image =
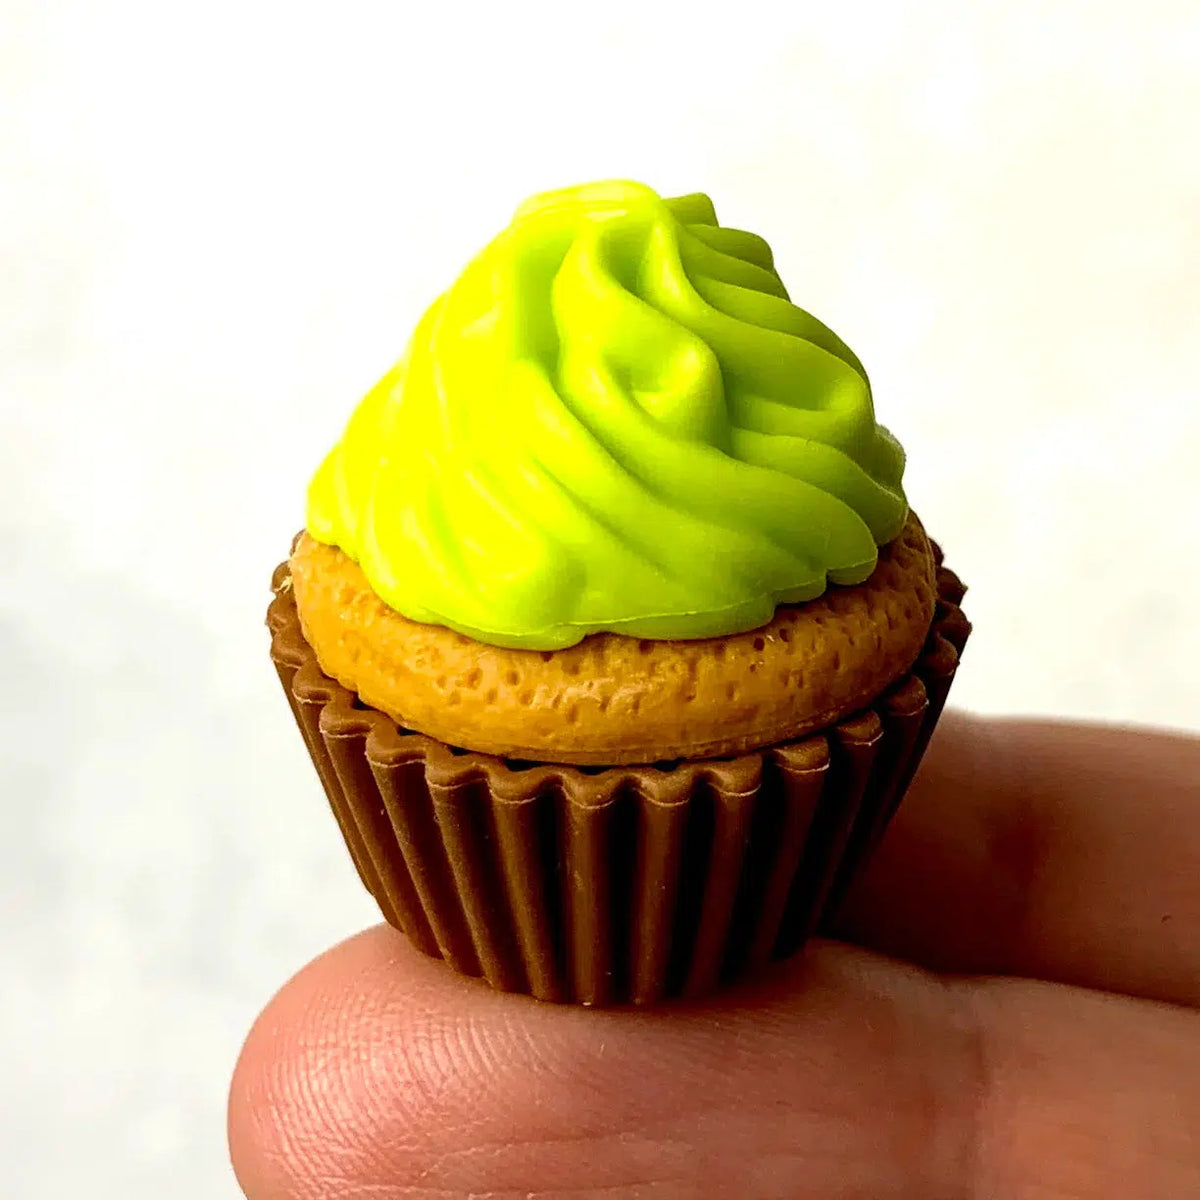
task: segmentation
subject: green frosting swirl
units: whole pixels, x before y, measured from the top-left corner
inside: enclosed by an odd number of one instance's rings
[[[556,650],[601,630],[654,639],[699,638],[751,630],[769,621],[777,605],[816,597],[828,583],[861,583],[906,520],[902,449],[875,420],[869,382],[860,361],[832,331],[790,301],[762,238],[718,225],[712,204],[703,194],[666,200],[639,183],[605,182],[535,196],[426,313],[401,360],[363,400],[309,488],[308,529],[359,562],[376,593],[401,614],[499,645]]]

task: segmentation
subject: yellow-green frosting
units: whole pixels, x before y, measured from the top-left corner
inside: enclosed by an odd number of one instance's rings
[[[401,361],[365,397],[309,488],[308,530],[359,562],[377,595],[410,619],[447,626],[478,640],[504,646],[556,650],[602,630],[655,639],[697,638],[743,632],[769,622],[777,605],[816,597],[828,583],[861,583],[906,519],[902,449],[874,417],[870,385],[860,361],[832,331],[789,301],[766,242],[751,233],[721,227],[706,195],[666,199],[636,182],[603,182],[535,196],[424,314]]]

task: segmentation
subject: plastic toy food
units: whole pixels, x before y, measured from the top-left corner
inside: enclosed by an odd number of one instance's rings
[[[610,181],[534,197],[422,317],[401,360],[363,400],[310,486],[307,526],[274,578],[272,657],[360,875],[390,923],[459,970],[543,999],[601,1004],[700,994],[800,945],[832,909],[899,803],[937,720],[969,629],[957,606],[963,592],[904,500],[902,449],[877,420],[864,367],[838,336],[789,300],[764,240],[720,225],[706,196],[666,200],[640,184]]]

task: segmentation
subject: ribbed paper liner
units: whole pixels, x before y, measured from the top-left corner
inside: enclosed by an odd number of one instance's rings
[[[269,616],[272,659],[359,874],[387,920],[423,951],[501,990],[525,992],[547,1001],[603,1005],[701,995],[770,959],[794,953],[832,912],[858,868],[876,846],[916,769],[944,704],[970,627],[958,606],[965,589],[937,554],[939,600],[927,644],[914,668],[866,711],[803,739],[732,759],[601,769],[522,764],[462,751],[404,729],[323,674],[300,629],[286,564],[276,570]]]

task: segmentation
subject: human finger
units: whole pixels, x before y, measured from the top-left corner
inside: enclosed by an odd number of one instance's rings
[[[600,1200],[937,1199],[972,1195],[1147,1200],[1200,1193],[1200,1013],[1043,984],[1003,981],[949,981],[860,950],[828,943],[709,1003],[646,1011],[589,1011],[495,993],[418,954],[396,932],[381,926],[337,947],[300,973],[270,1004],[248,1039],[234,1080],[229,1135],[237,1175],[250,1200],[467,1200]]]
[[[920,771],[872,862],[854,885],[832,928],[837,935],[939,971],[1023,975],[1200,1007],[1200,739],[1184,735],[1086,724],[984,719],[946,713]]]

